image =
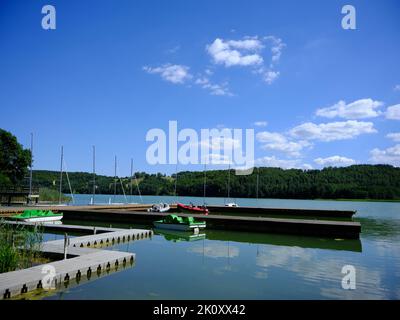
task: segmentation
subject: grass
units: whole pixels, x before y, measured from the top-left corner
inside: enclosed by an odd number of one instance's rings
[[[35,227],[34,229],[23,226],[17,226],[15,227],[7,224],[2,220],[0,220],[0,273],[13,271],[20,269],[28,268],[34,265],[35,262],[41,258],[41,254],[40,250],[43,242],[43,230],[39,227]]]
[[[58,202],[59,200],[59,195],[60,195],[59,191],[53,189],[45,188],[40,188],[39,193],[39,197],[40,201],[53,202]],[[64,202],[69,202],[72,200],[71,197],[65,196],[63,193],[61,196],[61,201]]]

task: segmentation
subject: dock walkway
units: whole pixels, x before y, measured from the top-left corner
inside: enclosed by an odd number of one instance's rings
[[[98,249],[92,247],[112,245],[123,242],[145,239],[152,236],[152,230],[104,228],[98,227],[95,234],[78,237],[69,238],[69,245],[67,248],[67,259],[57,261],[21,270],[0,274],[0,299],[6,299],[38,289],[42,289],[45,285],[56,287],[63,283],[68,282],[73,279],[79,279],[85,275],[89,280],[92,274],[96,272],[98,276],[103,272],[117,271],[126,267],[128,264],[133,265],[135,254],[128,252],[124,252]],[[59,240],[49,241],[42,244],[41,251],[45,256],[50,256],[57,257],[64,256],[64,240]],[[44,230],[56,230],[63,231],[68,230],[92,232],[94,231],[93,227],[82,226],[43,224]],[[13,222],[8,223],[15,225],[21,223]],[[33,225],[29,223],[22,223],[24,225]]]
[[[237,231],[254,232],[281,233],[289,234],[319,236],[336,238],[359,239],[361,231],[361,224],[351,220],[356,211],[304,209],[238,207],[208,206],[210,210],[209,216],[184,214],[207,221],[207,228]],[[153,213],[148,213],[146,209],[151,205],[125,204],[123,205],[69,206],[62,206],[46,207],[46,209],[61,211],[64,215],[64,221],[85,221],[126,223],[152,225],[154,221],[162,218],[167,214]],[[0,215],[9,215],[13,212],[23,211],[26,207],[18,208],[0,208]],[[175,203],[171,208],[171,214],[176,211]]]

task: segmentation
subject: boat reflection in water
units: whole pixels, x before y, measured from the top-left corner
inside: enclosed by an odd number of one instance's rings
[[[192,241],[204,240],[206,238],[206,234],[204,233],[198,233],[198,234],[190,232],[179,231],[171,230],[167,230],[163,229],[163,230],[157,228],[155,229],[154,230],[155,234],[163,236],[165,240],[174,242],[187,241],[191,242]]]

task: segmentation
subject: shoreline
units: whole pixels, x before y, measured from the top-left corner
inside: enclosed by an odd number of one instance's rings
[[[258,198],[258,200],[283,200],[298,201],[296,200],[303,201],[332,201],[355,202],[389,202],[393,203],[400,202],[400,199],[369,199],[371,198],[363,199],[357,199],[335,198],[277,198]],[[141,197],[175,197],[180,198],[184,197],[193,198],[203,198],[202,196],[180,195],[177,196],[173,195],[141,195]],[[242,199],[257,200],[257,198],[245,197],[233,197],[232,195],[231,199]],[[210,196],[206,196],[206,198],[221,199],[227,199],[227,197]],[[98,194],[95,196],[106,196],[113,197],[113,194]],[[126,195],[126,197],[139,197],[139,195]],[[79,196],[84,195],[91,196],[91,194],[73,194]],[[122,194],[117,194],[117,196],[125,196]]]

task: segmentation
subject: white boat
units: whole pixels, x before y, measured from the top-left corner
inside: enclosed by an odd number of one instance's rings
[[[228,181],[227,196],[228,202],[230,199],[230,164],[229,162],[228,175]],[[226,205],[224,206],[229,207],[238,207],[238,204],[234,202],[229,202],[224,204]]]
[[[237,203],[233,202],[228,202],[230,203],[226,203],[225,206],[228,207],[239,207]]]
[[[157,204],[151,205],[153,206],[146,211],[150,212],[157,212],[161,213],[168,212],[170,209],[170,205],[166,203],[159,203],[161,204]]]
[[[42,222],[53,222],[62,220],[63,216],[61,215],[62,216],[52,217],[41,217],[31,218],[23,219],[24,222],[31,222],[35,223]]]

